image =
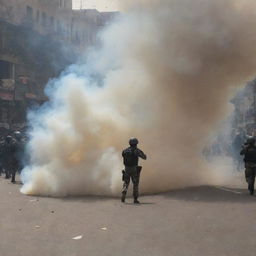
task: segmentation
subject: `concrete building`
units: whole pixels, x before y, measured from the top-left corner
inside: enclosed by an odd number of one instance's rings
[[[0,0],[0,18],[12,24],[16,25],[20,25],[32,28],[34,30],[44,35],[55,35],[61,32],[65,37],[69,38],[71,25],[72,13],[72,0]]]
[[[78,53],[85,52],[88,47],[95,44],[97,40],[97,34],[104,24],[106,24],[107,16],[95,10],[76,11],[72,10],[72,0],[0,0],[0,128],[13,129],[20,126],[24,126],[26,122],[26,113],[28,108],[35,104],[39,104],[45,101],[44,88],[49,78],[55,77],[68,65],[74,62]]]
[[[0,0],[0,19],[12,24],[29,28],[45,36],[50,36],[52,40],[61,40],[61,41],[79,48],[81,51],[81,47],[85,48],[91,44],[95,43],[97,33],[101,26],[105,26],[108,21],[112,19],[117,12],[99,12],[96,10],[72,10],[72,0]]]
[[[52,40],[62,40],[63,42],[72,44],[75,40],[77,35],[76,36],[77,29],[74,25],[73,21],[76,15],[72,8],[72,0],[0,0],[0,18],[12,24],[29,28],[37,32],[42,35],[46,36],[50,36]]]
[[[27,108],[34,104],[39,104],[46,100],[43,90],[45,85],[50,77],[57,75],[64,66],[69,64],[69,60],[64,57],[62,49],[65,45],[68,45],[70,56],[72,51],[72,47],[70,47],[71,37],[72,5],[72,0],[0,0],[0,127],[9,128],[15,128],[15,126],[25,126]]]
[[[71,36],[72,44],[79,48],[79,50],[83,50],[88,47],[88,46],[97,44],[97,39],[98,41],[97,35],[100,30],[104,27],[108,25],[116,16],[119,12],[100,12],[95,9],[83,9],[79,10],[73,10],[72,24],[71,28]]]

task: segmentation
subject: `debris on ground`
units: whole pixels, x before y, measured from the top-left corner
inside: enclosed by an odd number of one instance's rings
[[[81,235],[79,236],[74,237],[71,239],[75,240],[79,240],[84,236]]]

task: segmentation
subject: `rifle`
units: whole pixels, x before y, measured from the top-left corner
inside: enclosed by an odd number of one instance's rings
[[[142,169],[142,166],[137,166],[138,182],[139,182],[140,178],[140,174]]]
[[[140,175],[142,168],[142,166],[137,166],[137,171],[138,175]]]

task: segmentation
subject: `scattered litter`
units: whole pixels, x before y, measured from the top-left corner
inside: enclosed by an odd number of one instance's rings
[[[19,209],[20,212],[22,209]]]
[[[38,200],[36,199],[33,199],[28,201],[32,202],[36,202]]]
[[[51,213],[54,213],[54,211],[51,211]]]
[[[37,229],[41,227],[38,225],[36,225],[35,228],[37,228]]]
[[[106,231],[108,229],[106,227],[102,227],[101,230]]]
[[[79,236],[74,237],[71,239],[75,240],[79,240],[84,236],[81,235]]]

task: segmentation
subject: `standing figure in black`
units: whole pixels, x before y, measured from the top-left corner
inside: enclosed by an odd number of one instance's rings
[[[255,138],[249,138],[244,145],[240,153],[242,155],[244,155],[245,169],[245,175],[246,181],[248,184],[248,190],[249,190],[251,195],[255,194],[254,193],[254,188],[256,169],[256,153]]]
[[[5,138],[4,137],[0,137],[0,176],[5,173],[3,165],[3,159],[4,161],[3,154],[4,146],[5,142]]]
[[[14,184],[15,182],[15,172],[16,174],[15,165],[15,160],[16,144],[14,139],[9,135],[7,137],[6,135],[5,141],[3,147],[2,158],[3,156],[3,167],[5,171],[5,178],[8,179],[11,177],[11,180]]]
[[[22,168],[23,170],[23,163],[22,161],[24,157],[25,143],[22,137],[22,135],[20,131],[16,131],[14,132],[15,142],[15,169],[20,175]],[[15,176],[14,179],[15,181]]]
[[[139,194],[139,182],[140,174],[142,167],[137,165],[139,164],[138,163],[139,157],[145,160],[147,158],[145,154],[138,147],[137,149],[138,140],[135,138],[133,138],[129,140],[130,147],[126,148],[122,153],[124,165],[125,165],[125,169],[123,172],[123,185],[121,201],[125,203],[125,200],[130,181],[130,179],[132,180],[133,184],[133,192],[134,202],[135,204],[139,204],[138,198]]]

